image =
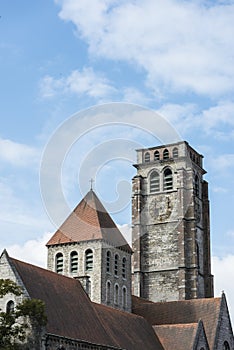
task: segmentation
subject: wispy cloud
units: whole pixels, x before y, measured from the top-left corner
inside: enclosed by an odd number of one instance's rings
[[[192,133],[196,130],[202,130],[204,135],[213,135],[211,137],[225,142],[234,139],[234,120],[233,116],[234,112],[234,103],[231,101],[220,101],[212,106],[212,105],[205,109],[201,110],[199,106],[194,103],[174,104],[170,103],[162,105],[158,111],[161,114],[170,122],[176,127],[179,132],[183,133],[184,136]]]
[[[33,162],[34,163],[38,161],[39,159],[39,152],[36,148],[28,146],[28,145],[17,143],[13,141],[8,139],[4,139],[0,138],[0,161],[8,162],[9,163],[16,166],[27,166]]]
[[[71,74],[66,77],[56,79],[51,76],[46,76],[41,80],[40,85],[40,93],[42,97],[46,98],[50,98],[60,94],[64,94],[71,93],[80,96],[85,95],[95,99],[103,99],[107,97],[111,94],[115,93],[115,89],[108,80],[102,74],[94,72],[93,68],[84,68],[81,70],[74,70]]]
[[[114,60],[124,60],[134,64],[144,69],[147,77],[148,84],[153,90],[158,84],[168,91],[189,91],[210,96],[218,95],[230,92],[234,87],[234,76],[233,59],[234,47],[233,36],[234,4],[226,1],[206,4],[195,0],[182,3],[178,0],[166,0],[139,2],[134,1],[98,0],[92,1],[92,7],[87,1],[57,0],[61,7],[60,16],[63,20],[72,21],[77,29],[77,35],[88,43],[91,55],[97,57],[103,57]]]

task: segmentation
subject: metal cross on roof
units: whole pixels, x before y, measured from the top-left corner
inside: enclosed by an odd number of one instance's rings
[[[90,182],[90,190],[94,189],[93,188],[93,183],[95,182],[94,179],[91,178],[89,182]]]

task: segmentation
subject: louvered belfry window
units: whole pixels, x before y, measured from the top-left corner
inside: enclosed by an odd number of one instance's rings
[[[90,271],[93,270],[93,251],[91,249],[87,249],[89,250],[86,250],[85,255],[85,267],[86,271]]]
[[[76,251],[72,251],[74,252],[71,252],[70,257],[70,269],[71,273],[77,273],[78,271],[78,253]]]
[[[158,172],[154,171],[153,171],[150,176],[150,193],[154,193],[159,191],[160,189],[160,180]]]
[[[56,258],[56,272],[59,273],[63,273],[63,254],[61,253],[57,253]]]
[[[173,189],[173,180],[172,171],[168,168],[164,170],[163,187],[164,190],[169,190]]]

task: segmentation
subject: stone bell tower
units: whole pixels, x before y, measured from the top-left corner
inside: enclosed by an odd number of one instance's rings
[[[137,174],[133,179],[132,211],[133,229],[133,249],[134,253],[133,266],[133,293],[137,296],[153,301],[167,301],[211,297],[213,296],[213,276],[211,275],[210,250],[209,204],[208,195],[208,184],[203,178],[205,171],[202,164],[203,156],[195,151],[188,143],[183,141],[173,144],[145,149],[137,150],[137,164],[133,165],[137,168]]]

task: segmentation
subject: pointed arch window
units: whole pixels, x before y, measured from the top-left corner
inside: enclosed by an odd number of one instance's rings
[[[63,273],[63,264],[64,262],[63,255],[62,253],[58,253],[57,252],[56,257],[55,261],[56,259],[55,265],[56,263],[55,269],[57,273]]]
[[[125,286],[124,286],[122,290],[122,301],[123,309],[126,309],[127,305],[127,290]]]
[[[154,158],[155,162],[156,160],[160,160],[160,155],[159,151],[156,150],[154,153]]]
[[[78,253],[76,251],[72,251],[70,255],[70,269],[71,273],[77,273],[78,271]]]
[[[150,193],[152,193],[159,192],[160,188],[160,178],[158,172],[154,171],[153,171],[150,176]]]
[[[6,313],[13,313],[14,311],[15,306],[14,301],[11,300],[7,302],[6,309]]]
[[[107,251],[106,256],[106,272],[108,272],[109,274],[110,270],[111,256],[111,252],[109,251]]]
[[[109,304],[110,304],[111,292],[111,282],[109,281],[107,281],[106,288],[106,303]]]
[[[173,150],[173,158],[178,158],[178,149],[176,146]]]
[[[169,153],[168,149],[165,149],[163,152],[163,159],[169,159]]]
[[[115,256],[115,261],[114,272],[115,276],[118,276],[118,272],[119,266],[118,267],[119,263],[119,257],[117,253]]]
[[[91,249],[87,249],[89,250],[86,250],[85,255],[85,270],[88,271],[92,271],[93,269],[93,251]]]
[[[173,177],[171,169],[167,168],[164,170],[163,179],[163,189],[165,190],[169,190],[173,189]]]
[[[122,260],[122,277],[125,278],[126,278],[126,260],[125,256]]]
[[[114,304],[117,305],[119,304],[119,288],[118,284],[115,285],[114,294]]]
[[[146,162],[150,162],[150,153],[148,152],[146,152],[144,156],[144,161]]]
[[[223,345],[223,350],[230,350],[230,347],[228,342],[226,340]]]

